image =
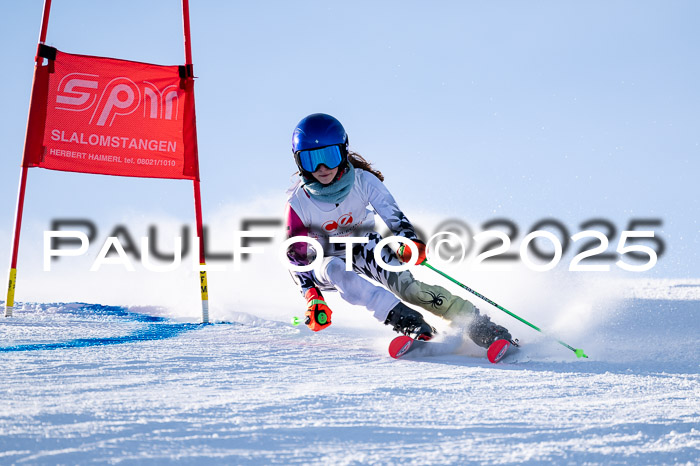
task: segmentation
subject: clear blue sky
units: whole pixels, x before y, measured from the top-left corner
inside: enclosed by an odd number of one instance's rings
[[[236,2],[191,0],[191,11],[201,174],[205,222],[223,206],[278,196],[281,200],[295,167],[290,154],[291,133],[296,122],[308,113],[329,112],[344,122],[353,148],[371,160],[385,173],[387,184],[408,216],[459,217],[475,227],[498,216],[514,220],[524,234],[539,219],[551,217],[564,221],[573,235],[584,221],[597,217],[611,220],[621,231],[632,218],[660,218],[665,224],[657,232],[667,244],[667,254],[647,276],[700,278],[700,190],[696,182],[700,168],[700,70],[698,62],[700,4],[691,1],[497,2],[344,2],[306,1]],[[180,1],[96,1],[54,0],[47,42],[63,51],[165,64],[181,64],[183,59]],[[163,213],[185,221],[193,220],[190,182],[118,178],[31,169],[24,222],[48,228],[50,218],[87,216],[107,231],[125,216]],[[35,53],[43,1],[8,2],[0,19],[4,92],[0,129],[3,182],[0,230],[7,243],[0,257],[7,262]],[[35,238],[23,239],[22,248],[41,247]]]

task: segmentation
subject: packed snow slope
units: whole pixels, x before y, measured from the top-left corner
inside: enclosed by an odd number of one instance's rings
[[[201,464],[414,464],[518,463],[695,464],[700,460],[700,339],[698,335],[699,299],[639,298],[624,299],[581,333],[562,338],[575,347],[582,347],[591,358],[585,360],[527,327],[489,311],[494,319],[507,324],[524,345],[498,365],[488,364],[483,350],[462,339],[457,331],[444,328],[431,356],[399,361],[388,358],[386,348],[394,333],[378,324],[369,330],[335,325],[317,334],[284,322],[241,313],[224,322],[207,325],[180,322],[153,308],[128,308],[76,303],[24,304],[14,317],[0,321],[1,364],[0,464],[168,463]]]

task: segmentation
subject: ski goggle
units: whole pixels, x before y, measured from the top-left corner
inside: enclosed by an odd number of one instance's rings
[[[323,164],[330,169],[336,168],[342,161],[342,153],[340,145],[334,145],[317,149],[309,150],[302,150],[297,152],[296,155],[298,163],[304,171],[311,172],[315,172],[319,165]]]

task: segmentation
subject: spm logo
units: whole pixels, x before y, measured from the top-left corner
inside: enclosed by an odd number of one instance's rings
[[[116,117],[130,115],[142,107],[142,118],[173,120],[178,120],[178,87],[174,85],[168,85],[161,89],[152,82],[144,81],[138,84],[129,78],[125,77],[116,77],[107,82],[104,87],[100,89],[99,75],[78,73],[72,73],[63,77],[59,83],[56,96],[56,109],[75,112],[92,112],[88,123],[99,126],[112,126]]]

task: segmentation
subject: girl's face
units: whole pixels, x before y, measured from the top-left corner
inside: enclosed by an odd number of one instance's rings
[[[316,171],[312,172],[313,177],[319,182],[324,185],[326,185],[330,183],[334,180],[336,176],[338,171],[338,167],[330,169],[323,164],[318,166]]]

